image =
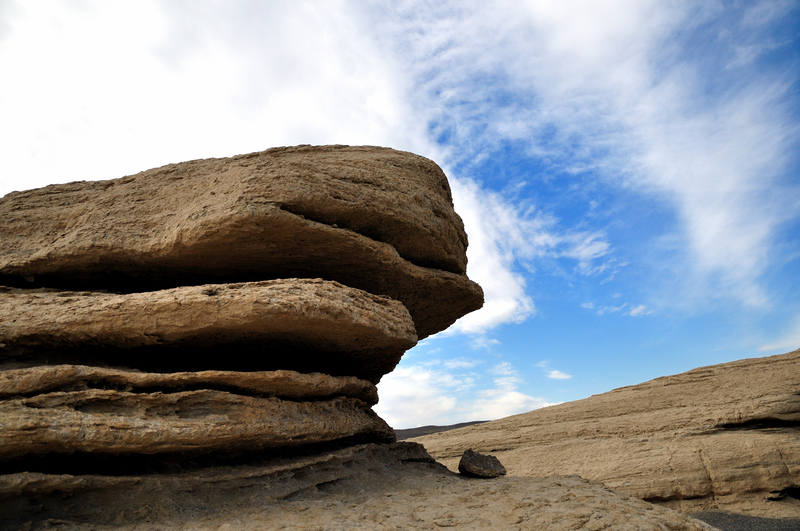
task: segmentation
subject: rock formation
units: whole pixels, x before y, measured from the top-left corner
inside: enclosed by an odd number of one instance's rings
[[[396,365],[405,350],[483,304],[481,288],[466,277],[466,234],[453,208],[446,177],[433,162],[414,155],[381,148],[300,146],[224,159],[180,163],[111,181],[74,183],[10,194],[0,199],[0,522],[8,529],[265,529],[359,529],[458,526],[471,528],[574,529],[578,527],[694,530],[711,529],[701,523],[577,478],[468,480],[438,466],[419,444],[395,443],[393,430],[370,409],[378,400],[375,384]]]
[[[743,360],[698,369],[572,402],[465,428],[416,438],[431,454],[454,470],[461,453],[469,447],[497,455],[512,476],[580,475],[636,497],[686,511],[720,509],[763,516],[800,517],[798,494],[800,483],[800,350],[783,355]]]
[[[18,474],[51,475],[45,484],[58,485],[57,475],[80,475],[93,468],[114,474],[132,467],[182,466],[203,459],[234,459],[244,455],[274,455],[332,444],[394,441],[393,430],[370,409],[378,401],[375,385],[419,338],[446,328],[457,318],[483,304],[481,288],[466,277],[466,233],[454,209],[446,177],[433,162],[415,155],[382,148],[299,146],[234,157],[176,164],[111,181],[79,182],[10,194],[0,199],[0,284],[0,401],[0,471],[16,474],[13,484],[26,483]],[[0,485],[9,483],[10,474],[0,474]]]

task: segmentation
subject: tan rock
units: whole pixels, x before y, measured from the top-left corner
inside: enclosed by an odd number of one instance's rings
[[[209,529],[324,529],[328,530],[373,529],[433,529],[441,527],[468,529],[572,530],[577,529],[664,530],[711,530],[710,526],[676,512],[616,493],[601,485],[573,477],[476,479],[463,479],[434,463],[419,445],[400,443],[391,445],[363,445],[317,455],[280,460],[258,466],[221,467],[177,474],[156,474],[127,477],[52,475],[29,473],[0,475],[0,511],[11,525],[63,525],[73,529],[147,529],[152,528]]]
[[[105,364],[146,369],[154,365],[160,370],[235,369],[243,365],[251,369],[294,369],[302,371],[356,376],[376,382],[395,367],[404,352],[416,343],[413,321],[400,302],[327,281],[316,279],[283,279],[253,283],[193,286],[151,292],[124,294],[0,288],[0,314],[15,317],[0,322],[0,360],[64,359],[73,364],[85,363],[89,357]],[[183,355],[188,348],[200,352],[196,355]],[[211,350],[223,346],[225,356]]]
[[[295,447],[350,438],[381,442],[394,441],[392,429],[360,400],[349,398],[302,402],[238,395],[221,391],[204,390],[169,393],[136,393],[111,390],[92,390],[50,393],[24,398],[0,400],[0,458],[8,459],[30,454],[65,453],[117,454],[204,453],[223,450],[228,452]]]
[[[340,396],[356,398],[372,406],[378,402],[377,388],[372,383],[353,377],[335,377],[319,373],[304,374],[286,370],[246,372],[226,371],[209,371],[166,373],[146,373],[138,371],[75,365],[52,365],[0,371],[0,399],[21,395],[29,396],[49,392],[60,392],[94,388],[111,388],[140,391],[144,389],[158,388],[164,391],[172,392],[194,388],[200,388],[220,390],[233,390],[241,394],[249,394],[293,400],[315,400],[333,398]]]
[[[579,475],[636,497],[687,510],[723,509],[765,516],[800,517],[800,503],[789,495],[781,501],[766,501],[782,491],[800,485],[800,350],[785,355],[743,360],[698,369],[572,402],[465,428],[416,438],[432,455],[454,469],[462,452],[469,447],[497,455],[512,476]]]
[[[111,181],[80,182],[9,194],[0,199],[0,283],[78,289],[109,289],[119,291],[146,291],[173,286],[293,277],[321,277],[402,301],[409,308],[421,338],[444,329],[459,317],[482,306],[482,291],[464,276],[466,237],[459,217],[454,213],[446,178],[433,162],[415,155],[382,148],[333,146],[282,148],[226,159],[213,159],[176,164]]]

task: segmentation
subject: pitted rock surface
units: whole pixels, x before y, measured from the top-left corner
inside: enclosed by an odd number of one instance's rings
[[[420,339],[444,329],[461,316],[482,306],[482,290],[466,277],[466,237],[461,220],[454,211],[447,179],[435,163],[413,154],[382,148],[335,146],[282,148],[236,157],[185,162],[110,181],[80,182],[9,194],[0,199],[0,282],[23,287],[45,286],[66,289],[102,289],[144,291],[174,286],[297,277],[324,278],[402,301],[412,314]]]
[[[800,518],[800,502],[792,494],[800,483],[800,350],[788,354],[743,360],[706,367],[615,390],[578,401],[558,405],[478,425],[411,439],[424,444],[431,454],[454,470],[462,452],[468,448],[491,452],[499,458],[512,476],[576,475],[598,481],[633,496],[686,511],[725,510],[761,516]]]

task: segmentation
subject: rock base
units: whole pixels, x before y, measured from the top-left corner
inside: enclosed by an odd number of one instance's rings
[[[386,445],[367,444],[311,456],[279,460],[259,465],[214,468],[179,474],[117,477],[99,476],[0,476],[0,513],[5,516],[8,529],[91,529],[95,530],[148,529],[343,529],[430,529],[440,527],[471,529],[568,529],[713,530],[710,526],[676,512],[611,491],[604,486],[575,477],[472,479],[457,476],[433,461],[420,444],[398,443]]]

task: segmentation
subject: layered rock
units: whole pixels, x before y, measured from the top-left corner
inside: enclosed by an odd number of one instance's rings
[[[283,369],[355,376],[375,382],[393,369],[405,351],[416,343],[414,324],[407,310],[400,302],[320,279],[282,279],[262,282],[192,286],[143,293],[117,294],[98,292],[69,292],[53,290],[0,288],[0,314],[15,317],[0,323],[0,362],[13,359],[21,363],[36,363],[43,359],[76,362],[89,360],[142,369],[165,371],[229,368],[262,369]]]
[[[466,237],[444,174],[431,160],[385,148],[299,146],[234,157],[176,164],[111,181],[74,183],[12,194],[0,199],[0,285],[0,392],[0,482],[8,495],[24,495],[27,478],[56,492],[68,485],[87,485],[84,476],[129,477],[130,471],[199,470],[212,463],[273,459],[293,453],[323,452],[353,444],[392,442],[393,430],[370,409],[377,401],[376,383],[397,364],[403,353],[421,337],[441,330],[482,303],[482,291],[466,277]]]
[[[783,355],[745,360],[698,369],[571,402],[483,424],[412,439],[425,445],[432,455],[454,469],[461,454],[467,448],[490,452],[499,458],[512,476],[579,475],[639,498],[688,511],[716,509],[782,517],[800,517],[800,501],[796,500],[800,479],[800,350]]]
[[[413,154],[382,148],[337,146],[315,147],[280,148],[226,159],[213,159],[174,164],[116,180],[74,183],[9,194],[0,200],[0,285],[146,292],[166,287],[299,277],[327,279],[401,301],[412,314],[420,339],[446,328],[459,317],[482,306],[482,291],[465,276],[467,241],[462,222],[453,209],[447,178],[433,162]]]

